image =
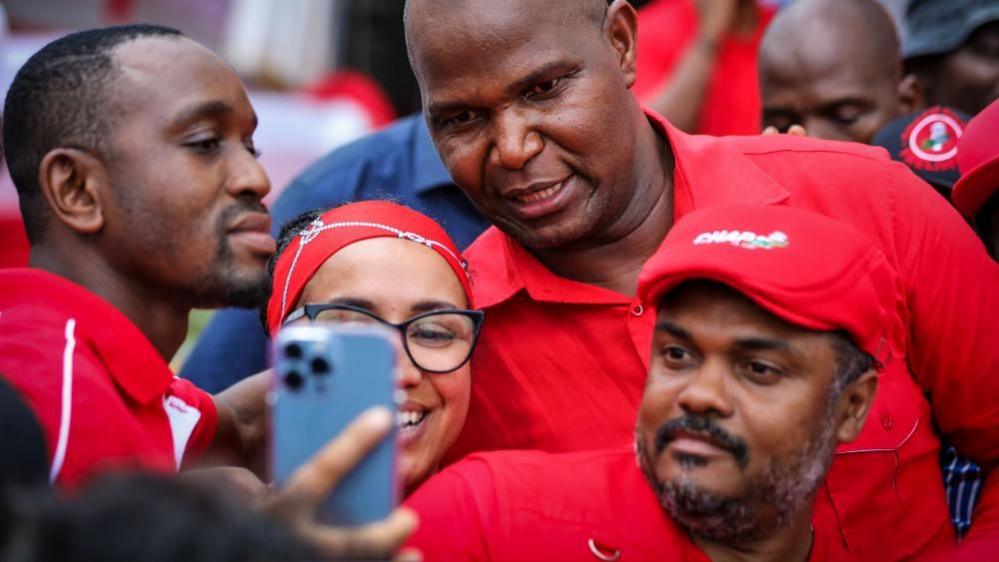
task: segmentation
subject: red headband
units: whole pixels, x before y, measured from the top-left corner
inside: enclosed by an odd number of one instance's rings
[[[459,250],[441,226],[427,216],[401,205],[385,201],[364,201],[340,206],[328,211],[315,220],[286,247],[278,258],[274,271],[273,288],[267,311],[268,330],[274,335],[312,277],[327,259],[348,245],[367,239],[386,237],[402,238],[428,247],[443,257],[460,281],[470,304],[472,296],[468,274]]]

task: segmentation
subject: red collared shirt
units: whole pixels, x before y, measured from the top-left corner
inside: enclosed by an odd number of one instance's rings
[[[212,398],[186,380],[176,378],[144,334],[112,305],[78,285],[44,271],[32,269],[0,269],[0,371],[32,409],[44,429],[49,453],[51,480],[69,486],[80,484],[97,471],[119,467],[139,467],[161,471],[176,471],[184,455],[203,451],[214,437],[217,415]]]
[[[987,467],[999,462],[999,410],[993,397],[999,396],[999,322],[999,269],[958,214],[935,192],[898,163],[891,163],[883,150],[859,145],[785,136],[721,138],[685,135],[650,113],[654,126],[669,139],[675,154],[674,203],[676,219],[698,208],[735,202],[795,206],[848,222],[880,247],[900,275],[890,355],[866,428],[855,442],[840,447],[816,506],[817,517],[837,522],[846,545],[858,556],[892,560],[953,541],[938,462],[937,426],[960,451]],[[452,457],[475,451],[516,448],[562,452],[622,446],[632,442],[636,409],[643,391],[655,313],[648,304],[618,293],[555,276],[518,244],[495,228],[489,229],[467,251],[477,304],[487,309],[487,319],[472,365],[474,380],[468,420]],[[987,486],[980,505],[988,505],[996,487]],[[923,395],[932,395],[932,408]]]
[[[419,549],[428,562],[457,560],[472,561],[576,561],[597,562],[601,560],[711,562],[708,558],[666,514],[636,464],[635,453],[630,449],[552,455],[534,451],[506,451],[473,455],[427,481],[405,503],[417,512],[420,522],[408,545]],[[837,532],[817,525],[809,562],[853,560],[835,537]]]
[[[764,32],[775,12],[774,6],[758,7],[759,21],[754,31],[746,36],[727,35],[719,45],[714,67],[702,102],[699,121],[694,132],[713,135],[756,134],[760,132],[762,107],[757,70],[757,53]],[[698,14],[693,0],[656,0],[638,11],[637,68],[634,93],[647,104],[661,93],[673,79],[673,75],[679,63],[696,38],[698,27]]]

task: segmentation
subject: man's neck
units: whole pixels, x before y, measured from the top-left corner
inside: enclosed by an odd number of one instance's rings
[[[805,562],[809,559],[814,540],[811,522],[807,513],[796,518],[794,523],[777,531],[767,538],[747,544],[731,545],[708,541],[697,537],[692,537],[693,542],[714,562]]]
[[[645,169],[646,173],[636,176],[634,195],[620,221],[605,242],[573,248],[561,248],[533,250],[536,257],[555,274],[569,279],[606,288],[628,296],[634,295],[637,288],[637,278],[645,261],[656,252],[673,223],[673,151],[666,140],[649,125],[642,129],[636,154],[636,163],[647,162],[648,166],[636,165],[636,169]]]
[[[117,274],[99,255],[84,251],[73,253],[72,259],[68,259],[70,252],[59,252],[42,245],[32,247],[28,266],[46,271],[78,284],[107,301],[139,328],[150,341],[165,361],[170,361],[186,337],[190,308],[179,305],[168,295],[151,291],[140,283]]]

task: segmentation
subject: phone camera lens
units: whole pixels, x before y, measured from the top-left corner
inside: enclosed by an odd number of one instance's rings
[[[296,371],[290,371],[285,375],[284,380],[286,385],[289,389],[293,391],[297,390],[301,388],[304,382],[303,376]]]
[[[322,375],[328,374],[330,370],[330,366],[328,362],[324,359],[320,357],[312,358],[310,365],[314,373]]]
[[[285,356],[292,359],[300,359],[302,356],[302,350],[301,346],[295,343],[291,343],[285,347]]]

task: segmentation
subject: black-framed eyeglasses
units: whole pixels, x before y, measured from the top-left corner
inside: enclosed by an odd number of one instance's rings
[[[378,323],[398,330],[403,337],[403,346],[411,361],[421,370],[433,373],[447,373],[458,369],[468,362],[475,347],[484,317],[484,312],[476,310],[456,309],[441,309],[419,314],[401,323],[392,323],[364,308],[343,304],[308,304],[289,313],[284,325],[306,318],[311,322],[320,321],[334,323]]]

